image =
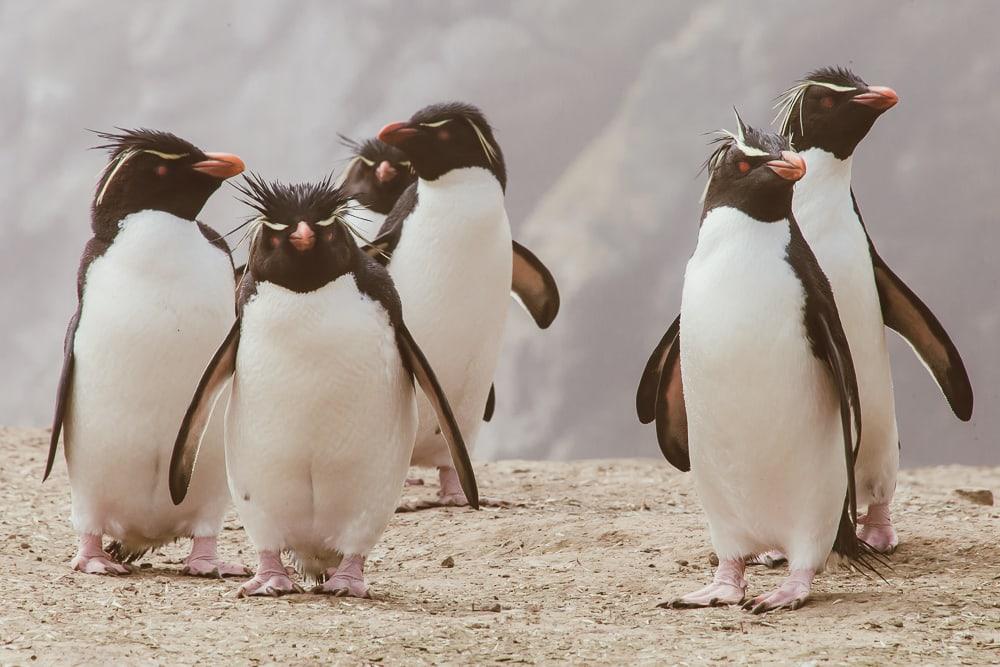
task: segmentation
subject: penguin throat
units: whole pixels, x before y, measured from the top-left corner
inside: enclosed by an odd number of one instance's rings
[[[799,153],[806,160],[807,167],[806,174],[796,186],[795,190],[796,194],[815,187],[820,187],[829,192],[841,192],[845,196],[849,196],[851,185],[853,155],[843,159],[838,158],[833,154],[820,148],[813,147]]]

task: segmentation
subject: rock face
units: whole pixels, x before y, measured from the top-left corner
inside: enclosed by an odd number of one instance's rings
[[[989,4],[879,3],[869,6],[764,4],[630,2],[627,11],[598,4],[525,1],[407,5],[385,1],[351,5],[227,2],[149,6],[121,1],[86,7],[70,2],[0,4],[0,57],[19,66],[2,68],[0,200],[6,221],[0,263],[2,313],[0,423],[45,424],[50,416],[65,323],[72,311],[77,257],[88,232],[88,205],[103,156],[84,150],[96,141],[82,129],[145,125],[173,130],[209,149],[235,151],[266,178],[315,179],[343,164],[335,132],[363,136],[429,102],[455,98],[481,104],[495,124],[511,170],[508,198],[514,232],[551,266],[563,289],[563,310],[552,329],[540,334],[519,312],[511,312],[509,341],[497,380],[497,415],[484,433],[476,456],[554,457],[656,455],[655,436],[633,419],[632,397],[645,357],[677,309],[684,264],[694,246],[702,181],[694,176],[708,151],[701,133],[732,124],[730,106],[737,105],[752,125],[769,122],[771,98],[806,70],[829,63],[849,64],[872,81],[895,86],[903,102],[877,125],[856,159],[857,193],[880,253],[937,312],[965,355],[981,406],[972,425],[957,424],[921,367],[903,345],[893,345],[904,462],[996,461],[992,443],[1000,418],[983,407],[995,401],[1000,378],[994,344],[1000,323],[995,293],[1000,271],[987,251],[1000,239],[992,198],[997,140],[993,121],[1000,111],[1000,47],[991,36],[1000,8]],[[223,231],[233,228],[246,213],[225,187],[211,201],[201,217]]]

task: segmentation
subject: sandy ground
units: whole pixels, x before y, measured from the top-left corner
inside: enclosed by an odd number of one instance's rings
[[[804,609],[756,617],[734,608],[676,611],[656,609],[656,604],[709,581],[711,548],[690,480],[659,460],[619,460],[553,463],[507,461],[478,467],[482,492],[521,503],[520,507],[478,511],[441,509],[398,515],[373,553],[368,572],[375,600],[351,600],[304,594],[275,599],[235,599],[236,580],[196,580],[178,574],[186,543],[147,557],[148,566],[127,577],[109,578],[72,573],[67,566],[76,544],[68,523],[69,490],[62,461],[50,482],[40,485],[47,438],[46,431],[0,429],[0,571],[4,575],[0,619],[0,664],[168,663],[173,664],[428,664],[567,663],[696,664],[716,660],[729,663],[1000,664],[1000,508],[980,505],[956,493],[956,489],[1000,489],[1000,468],[945,467],[907,471],[901,475],[895,510],[902,541],[885,583],[847,571],[828,572],[817,579],[812,600]],[[234,515],[222,535],[223,555],[252,564],[254,555]],[[749,573],[751,593],[775,587],[783,573],[756,568]],[[407,497],[434,493],[433,477],[428,486],[407,488]]]

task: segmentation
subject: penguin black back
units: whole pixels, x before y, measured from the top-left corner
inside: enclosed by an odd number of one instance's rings
[[[409,121],[393,123],[383,128],[377,137],[382,141],[397,147],[408,155],[417,174],[421,179],[432,181],[455,169],[471,167],[481,167],[492,172],[505,190],[506,184],[506,170],[502,151],[497,143],[490,125],[481,111],[473,105],[459,102],[451,102],[431,105],[416,112]]]

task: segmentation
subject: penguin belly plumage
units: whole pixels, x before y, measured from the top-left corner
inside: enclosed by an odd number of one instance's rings
[[[471,452],[483,418],[483,413],[496,368],[509,302],[512,270],[511,255],[511,235],[500,184],[492,173],[480,167],[456,169],[433,181],[418,181],[418,202],[407,220],[389,267],[403,305],[403,314],[409,327],[430,362],[450,403]],[[422,394],[418,399],[419,426],[411,464],[421,466],[450,466],[452,460],[430,404]]]
[[[72,492],[72,523],[79,533],[110,535],[121,543],[125,555],[133,557],[182,536],[214,537],[219,531],[230,500],[225,475],[221,420],[214,420],[206,433],[201,464],[192,482],[191,495],[178,507],[171,502],[167,474],[177,429],[195,387],[219,340],[232,324],[235,299],[231,264],[226,254],[210,244],[194,223],[161,211],[145,210],[125,217],[109,250],[90,264],[75,343],[75,372],[65,428],[68,466]]]
[[[741,558],[776,548],[785,550],[792,569],[821,570],[830,554],[841,517],[847,485],[838,398],[827,370],[812,352],[803,319],[806,291],[786,258],[791,229],[787,221],[764,224],[735,209],[723,207],[712,210],[703,221],[696,251],[687,265],[682,299],[680,360],[687,417],[692,474],[709,522],[711,537],[720,560]]]
[[[352,275],[345,274],[314,292],[298,293],[268,282],[258,283],[257,292],[244,307],[232,395],[226,418],[226,450],[231,491],[249,537],[260,552],[291,551],[303,574],[320,580],[326,569],[337,565],[343,555],[366,555],[378,540],[394,512],[406,474],[417,425],[415,393],[410,373],[404,369],[388,314],[380,304],[359,292]]]
[[[863,421],[862,442],[855,467],[858,501],[859,506],[887,502],[893,497],[899,460],[899,442],[891,370],[881,306],[875,280],[867,235],[854,208],[851,196],[851,158],[842,161],[822,149],[814,148],[802,152],[808,166],[808,172],[797,185],[793,200],[793,211],[803,233],[830,283],[855,363]]]

